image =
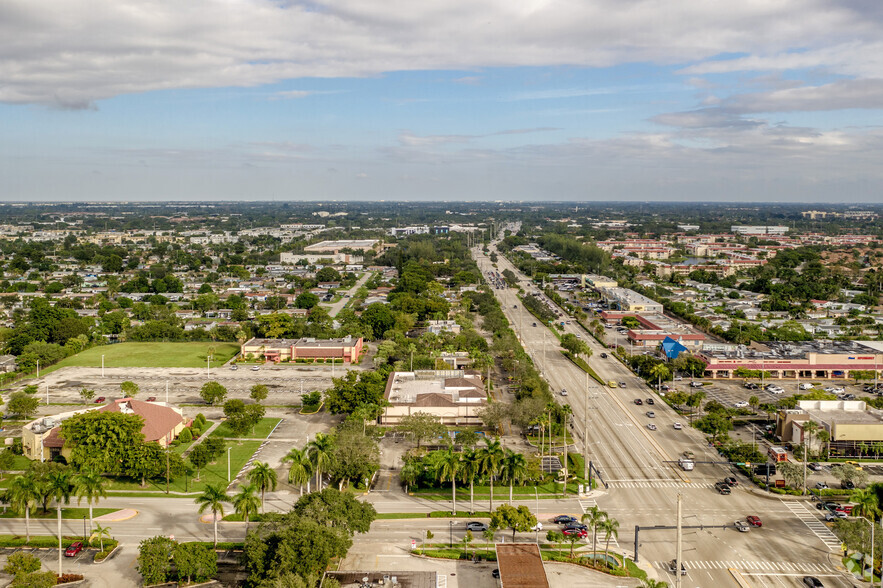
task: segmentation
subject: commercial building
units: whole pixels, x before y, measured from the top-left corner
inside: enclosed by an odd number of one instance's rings
[[[25,425],[22,430],[22,443],[24,456],[31,460],[48,461],[60,455],[66,458],[70,457],[70,449],[65,447],[64,439],[60,437],[61,423],[72,416],[92,411],[103,412],[112,412],[139,415],[143,420],[142,433],[146,442],[156,442],[163,447],[168,446],[184,428],[185,422],[182,413],[179,409],[162,403],[141,401],[129,398],[115,400],[101,407],[64,413],[49,417],[43,417]]]
[[[878,379],[883,373],[883,343],[875,341],[841,341],[818,340],[803,342],[776,342],[754,343],[751,347],[739,346],[701,350],[699,354],[707,363],[705,378],[739,378],[736,372],[741,368],[748,370],[762,370],[770,379],[805,379],[844,380],[852,378],[855,371],[877,373]]]
[[[347,337],[340,339],[318,340],[313,338],[285,339],[253,338],[243,344],[240,351],[241,357],[246,358],[251,357],[277,363],[284,361],[295,361],[299,359],[326,360],[334,359],[349,363],[359,360],[363,349],[363,338],[358,338]]]
[[[393,237],[423,234],[429,234],[430,230],[429,225],[423,225],[421,226],[397,227],[388,229],[388,234]]]
[[[331,570],[324,573],[326,578],[336,579],[341,588],[438,588],[447,584],[441,580],[446,580],[445,576],[440,577],[436,571],[410,571],[400,570],[378,571],[343,571]]]
[[[323,241],[305,247],[303,251],[311,253],[337,253],[344,249],[363,252],[376,249],[379,243],[378,239],[366,239],[362,240],[339,240]]]
[[[603,287],[599,289],[600,294],[611,310],[619,310],[632,313],[641,314],[660,314],[664,311],[662,304],[632,290],[627,288],[614,287],[610,288]]]
[[[818,439],[818,431],[826,431],[829,437],[828,450],[835,455],[857,455],[859,447],[863,444],[867,446],[883,442],[883,411],[869,408],[864,401],[805,401],[799,401],[796,409],[781,410],[777,415],[776,424],[776,435],[785,443],[801,444],[810,441],[815,450],[821,445]],[[820,425],[820,429],[812,433],[812,441],[804,426],[810,421]]]
[[[731,232],[736,234],[751,235],[783,235],[788,232],[789,227],[785,226],[731,226]]]
[[[381,425],[398,424],[402,417],[420,412],[430,414],[441,419],[443,423],[450,425],[480,425],[482,420],[475,414],[478,410],[487,406],[487,396],[479,372],[470,370],[419,370],[411,372],[392,372],[389,376],[384,397],[389,402],[380,418]]]
[[[547,576],[538,543],[497,543],[495,548],[500,576],[500,585],[505,588],[549,588],[550,584]]]
[[[648,314],[640,314],[633,312],[602,311],[601,318],[608,323],[619,323],[623,318],[632,317],[640,323],[639,327],[629,328],[627,335],[629,344],[635,348],[646,349],[656,349],[665,339],[669,338],[693,351],[700,349],[706,340],[706,335],[696,330],[684,323],[679,322],[660,313]]]
[[[349,253],[306,254],[299,254],[288,252],[282,252],[280,255],[280,263],[294,265],[302,262],[311,265],[315,265],[325,263],[336,264],[349,264],[360,263],[364,260],[363,256]]]

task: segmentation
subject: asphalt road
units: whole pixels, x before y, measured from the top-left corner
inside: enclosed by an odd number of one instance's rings
[[[581,451],[587,442],[589,458],[599,467],[609,487],[593,498],[577,501],[581,512],[596,504],[620,522],[617,548],[631,556],[634,552],[635,526],[676,525],[677,494],[682,494],[683,525],[714,525],[728,528],[684,530],[683,560],[688,570],[682,586],[800,586],[804,574],[819,577],[828,586],[852,586],[851,580],[842,575],[832,555],[838,544],[809,503],[784,501],[750,493],[743,488],[747,480],[729,496],[719,495],[713,488],[714,482],[733,473],[727,464],[698,463],[692,472],[682,472],[675,462],[683,450],[693,450],[697,461],[720,462],[722,458],[708,447],[701,433],[689,427],[686,419],[676,414],[639,378],[612,356],[602,360],[600,353],[606,350],[575,322],[565,325],[564,332],[578,334],[594,351],[589,363],[604,381],[626,382],[626,388],[600,386],[561,354],[555,335],[526,311],[512,288],[494,290],[522,345],[549,382],[558,402],[571,404],[575,422],[575,450]],[[653,576],[674,585],[675,577],[667,571],[666,563],[675,557],[675,531],[671,530],[640,531],[639,561]],[[745,533],[736,532],[733,522],[750,514],[761,517],[765,527]],[[498,254],[497,270],[512,269],[526,292],[537,290],[504,256]],[[472,252],[483,272],[493,270],[489,259],[476,248]],[[651,407],[645,403],[650,396],[659,400]],[[674,430],[673,423],[683,422],[684,430]],[[658,427],[654,432],[646,427],[651,421]],[[645,402],[639,406],[633,403],[637,397]],[[568,396],[559,395],[561,388],[567,389]],[[655,419],[646,415],[648,410],[655,412]]]

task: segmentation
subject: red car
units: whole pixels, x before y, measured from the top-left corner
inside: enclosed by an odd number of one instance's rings
[[[99,397],[95,399],[95,403],[101,403],[105,401],[107,399],[105,398],[106,397],[100,396]]]
[[[582,538],[587,538],[587,531],[579,529],[567,529],[567,528],[562,531],[563,535],[567,536],[576,535]]]
[[[154,402],[156,401],[156,397],[155,396],[151,396],[146,399],[147,402]]]
[[[78,541],[73,543],[66,549],[64,553],[65,557],[73,557],[82,551],[83,547],[83,543]]]
[[[750,525],[756,527],[762,527],[762,522],[760,518],[754,515],[750,515],[746,517],[746,522]]]

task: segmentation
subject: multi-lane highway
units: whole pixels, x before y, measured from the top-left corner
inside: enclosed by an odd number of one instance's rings
[[[729,496],[717,494],[713,483],[734,473],[717,453],[709,448],[702,434],[689,426],[688,421],[662,402],[645,383],[611,355],[605,359],[599,355],[606,350],[574,321],[565,324],[564,332],[578,334],[594,351],[589,363],[603,381],[625,382],[625,388],[599,385],[560,353],[557,337],[541,322],[526,311],[513,288],[493,289],[524,348],[549,383],[558,402],[570,404],[574,415],[575,451],[581,451],[587,442],[589,458],[598,466],[608,487],[591,499],[578,501],[582,511],[596,504],[621,523],[617,548],[631,556],[634,552],[635,526],[676,525],[677,494],[682,494],[683,526],[704,525],[704,529],[684,529],[683,561],[689,573],[682,578],[683,586],[800,586],[804,575],[818,576],[827,586],[852,586],[851,581],[841,573],[834,555],[839,544],[808,502],[783,500],[745,489],[746,480]],[[675,577],[667,571],[667,562],[675,557],[675,530],[646,530],[639,533],[638,557],[642,567],[651,568],[653,575],[674,585]],[[496,269],[477,247],[472,253],[483,272],[513,270],[526,293],[537,288],[499,252]],[[744,533],[735,530],[734,521],[752,514],[761,517],[764,527]],[[685,449],[694,452],[698,463],[692,472],[681,471],[676,460]],[[675,421],[683,424],[681,431],[674,428]],[[543,297],[554,310],[562,310]],[[648,406],[646,398],[658,400]],[[646,427],[653,422],[658,430]],[[639,397],[644,404],[634,404]]]

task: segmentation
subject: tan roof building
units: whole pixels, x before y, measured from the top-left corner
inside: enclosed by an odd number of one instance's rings
[[[482,422],[475,412],[487,405],[487,396],[480,374],[472,370],[419,370],[412,372],[392,372],[389,377],[385,392],[385,398],[389,403],[381,417],[381,424],[396,424],[405,416],[418,412],[426,413],[439,417],[443,423],[454,425],[478,425]]]

